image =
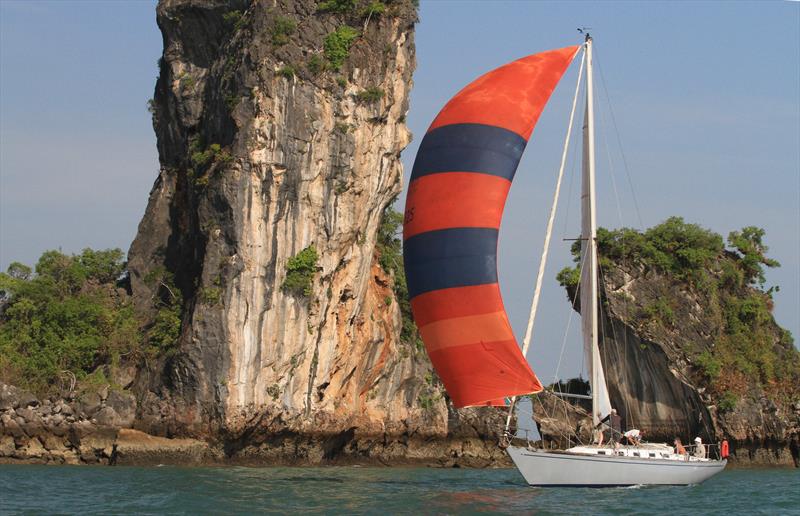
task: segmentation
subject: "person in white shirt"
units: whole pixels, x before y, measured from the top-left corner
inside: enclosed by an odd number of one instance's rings
[[[701,437],[697,437],[694,439],[695,445],[694,456],[698,458],[706,458],[706,449],[702,442]]]
[[[640,444],[641,436],[641,431],[637,429],[633,429],[626,431],[623,435],[627,444],[636,446]]]

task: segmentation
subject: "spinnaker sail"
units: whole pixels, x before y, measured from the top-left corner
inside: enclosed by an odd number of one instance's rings
[[[523,151],[543,109],[580,46],[572,46],[528,56],[489,72],[467,86],[448,102],[432,123],[421,143],[412,172],[404,218],[404,262],[413,315],[432,362],[455,406],[502,405],[505,397],[537,392],[543,388],[519,349],[503,305],[497,277],[497,251],[498,233],[506,198]]]

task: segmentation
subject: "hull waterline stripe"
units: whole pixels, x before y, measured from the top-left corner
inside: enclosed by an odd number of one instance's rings
[[[594,461],[608,463],[618,463],[651,466],[687,467],[714,468],[724,467],[726,463],[706,463],[698,464],[687,461],[673,461],[662,459],[652,459],[647,461],[643,461],[634,459],[621,459],[614,457],[595,456],[587,455],[578,457],[574,457],[552,454],[542,455],[544,454],[534,454],[522,452],[522,456],[562,460]]]

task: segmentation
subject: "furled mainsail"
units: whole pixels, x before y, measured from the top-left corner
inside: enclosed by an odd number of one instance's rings
[[[409,292],[414,318],[433,364],[455,406],[501,405],[505,397],[541,391],[542,387],[519,349],[503,305],[497,277],[497,251],[498,233],[507,194],[523,151],[546,102],[580,47],[574,46],[528,56],[491,71],[468,85],[447,103],[432,123],[421,143],[413,168],[404,217],[404,260]]]

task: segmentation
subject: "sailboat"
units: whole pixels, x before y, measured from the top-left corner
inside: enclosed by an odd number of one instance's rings
[[[484,406],[510,406],[506,426],[508,432],[516,397],[540,392],[544,388],[525,358],[530,345],[555,213],[580,86],[585,82],[581,208],[581,265],[580,294],[584,351],[589,369],[593,422],[597,427],[612,411],[600,355],[598,339],[598,273],[596,231],[592,37],[587,34],[582,44],[530,55],[490,71],[465,87],[443,107],[424,136],[415,159],[406,202],[403,231],[405,268],[412,312],[429,357],[455,407]],[[508,191],[527,143],[544,108],[562,76],[579,54],[581,62],[553,205],[551,209],[529,319],[522,348],[518,345],[503,305],[497,275],[497,246],[500,223]],[[508,439],[502,444],[527,483],[533,486],[589,486],[680,485],[699,484],[724,469],[727,458],[712,459],[681,454],[667,444],[641,444],[634,446],[583,444],[562,450],[536,449],[530,446],[513,446]]]

